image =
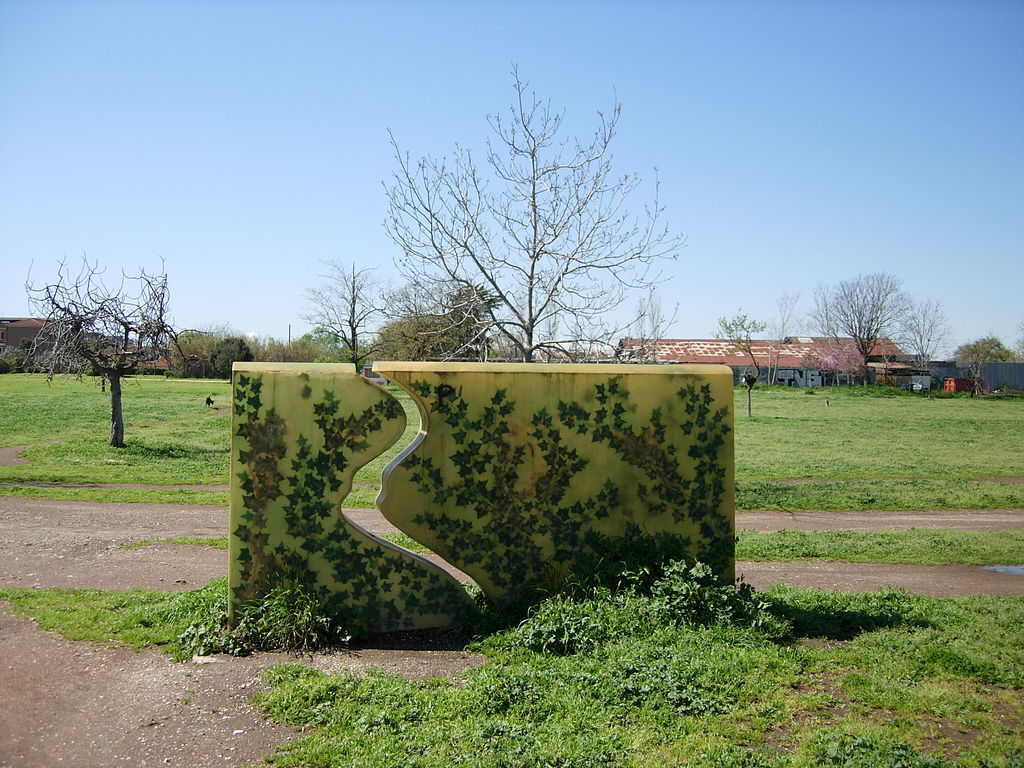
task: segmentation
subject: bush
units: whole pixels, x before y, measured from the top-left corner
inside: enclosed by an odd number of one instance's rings
[[[235,628],[228,626],[228,592],[225,580],[218,580],[201,589],[180,594],[168,615],[170,619],[188,623],[178,637],[180,651],[174,655],[181,658],[214,654],[246,655],[252,651],[285,650],[305,652],[324,649],[347,643],[352,636],[322,611],[319,601],[311,591],[294,583],[282,582],[261,599],[240,609]]]
[[[271,589],[269,593],[258,601],[240,609],[238,623],[232,632],[234,639],[252,650],[286,650],[306,652],[325,649],[347,643],[351,638],[351,633],[323,611],[319,598],[309,589],[295,582],[284,582]]]
[[[907,742],[882,735],[870,734],[864,736],[838,731],[826,731],[811,743],[814,766],[841,768],[958,768],[957,765],[942,757],[933,757],[919,753]]]
[[[683,561],[669,561],[646,595],[632,586],[618,593],[604,587],[596,587],[587,598],[566,594],[556,595],[540,603],[522,623],[502,636],[498,644],[508,647],[522,647],[541,653],[569,655],[590,651],[604,644],[626,636],[647,636],[665,627],[707,627],[720,625],[750,628],[768,637],[781,637],[789,632],[789,623],[769,612],[767,603],[760,599],[750,585],[743,583],[737,586],[722,584],[708,565],[697,563],[691,568]]]
[[[218,341],[211,355],[211,361],[214,372],[219,378],[230,378],[233,362],[251,362],[254,358],[253,353],[247,341],[240,337],[227,337]]]

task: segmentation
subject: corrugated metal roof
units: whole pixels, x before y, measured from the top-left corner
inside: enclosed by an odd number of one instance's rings
[[[633,350],[644,349],[657,360],[663,362],[696,363],[713,363],[731,365],[744,365],[752,362],[746,352],[737,349],[731,342],[717,339],[666,339],[644,340],[624,337],[619,343],[620,349]],[[830,337],[788,337],[782,340],[752,340],[752,351],[759,365],[792,368],[807,367],[810,358],[828,353],[836,341]],[[891,358],[903,354],[899,347],[889,339],[879,339],[871,358]],[[837,340],[841,346],[853,346],[853,339],[844,338]]]

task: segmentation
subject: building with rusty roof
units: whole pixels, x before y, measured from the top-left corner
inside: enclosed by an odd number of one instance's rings
[[[791,336],[780,340],[752,340],[751,349],[753,356],[729,341],[717,339],[648,339],[624,338],[619,341],[618,353],[621,358],[654,362],[710,364],[724,364],[732,367],[736,381],[755,366],[760,368],[762,382],[803,387],[823,386],[835,379],[848,381],[856,377],[850,373],[838,373],[828,361],[843,357],[855,359],[862,372],[857,378],[903,386],[909,382],[896,381],[896,377],[926,376],[927,372],[918,371],[895,342],[887,338],[879,339],[872,353],[866,361],[860,361],[853,338],[844,338]]]

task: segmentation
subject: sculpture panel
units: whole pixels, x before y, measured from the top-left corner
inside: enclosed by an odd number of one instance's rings
[[[723,366],[673,366],[404,363],[377,362],[374,369],[410,393],[422,415],[418,439],[386,468],[378,504],[386,519],[472,577],[498,606],[561,583],[595,556],[603,543],[663,535],[675,536],[687,559],[708,562],[725,581],[734,578],[734,501],[731,371]],[[443,625],[471,606],[463,587],[429,563],[355,527],[340,511],[355,471],[398,439],[406,423],[399,403],[384,390],[339,366],[244,364],[235,368],[232,517],[232,587],[235,606],[256,598],[274,578],[298,578],[316,589],[328,610],[367,629],[395,629]]]

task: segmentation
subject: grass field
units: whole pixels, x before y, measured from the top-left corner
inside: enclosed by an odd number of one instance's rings
[[[814,510],[1024,508],[1024,485],[998,482],[999,478],[1024,478],[1024,401],[865,395],[860,389],[826,390],[758,389],[754,393],[754,418],[742,417],[743,393],[737,389],[736,428],[737,507],[743,509]],[[141,483],[158,485],[227,484],[230,416],[202,405],[207,394],[221,407],[228,406],[230,394],[227,382],[171,380],[143,376],[125,385],[124,405],[128,434],[124,450],[106,446],[109,412],[108,396],[91,380],[58,379],[48,384],[38,375],[0,375],[0,445],[34,444],[23,453],[29,464],[0,468],[0,482]],[[0,494],[90,500],[227,504],[227,493],[203,491],[5,486]],[[413,425],[402,441],[356,474],[356,488],[346,503],[351,506],[372,506],[381,469],[413,436],[419,419],[408,396],[396,391]]]
[[[462,680],[407,681],[384,674],[327,676],[298,664],[273,668],[258,702],[273,719],[304,729],[303,737],[279,750],[274,765],[337,768],[446,765],[479,768],[639,768],[650,765],[714,768],[1024,768],[1024,597],[978,597],[938,600],[894,590],[857,594],[779,587],[737,601],[735,590],[680,581],[646,594],[608,592],[550,598],[517,628],[478,637],[475,646],[489,661]],[[985,479],[1024,476],[1024,411],[1021,402],[866,396],[853,392],[755,391],[754,418],[736,417],[738,503],[741,508],[874,509],[1024,507],[1024,486]],[[0,375],[0,444],[33,444],[27,465],[0,468],[0,481],[190,484],[227,482],[229,418],[201,405],[207,394],[227,405],[227,383],[144,380],[126,388],[127,449],[106,447],[107,400],[92,384]],[[0,597],[47,629],[80,641],[163,647],[176,658],[187,658],[217,636],[206,624],[226,607],[226,586],[222,580],[190,592],[6,589]],[[739,532],[736,555],[742,559],[819,559],[920,564],[1021,562],[1024,532],[912,531]],[[187,503],[227,503],[224,492],[97,488],[73,489],[6,486],[0,494]],[[360,471],[349,505],[371,505],[386,455]],[[224,547],[227,539],[185,539],[174,543]],[[389,538],[405,547],[416,544],[401,534]]]

